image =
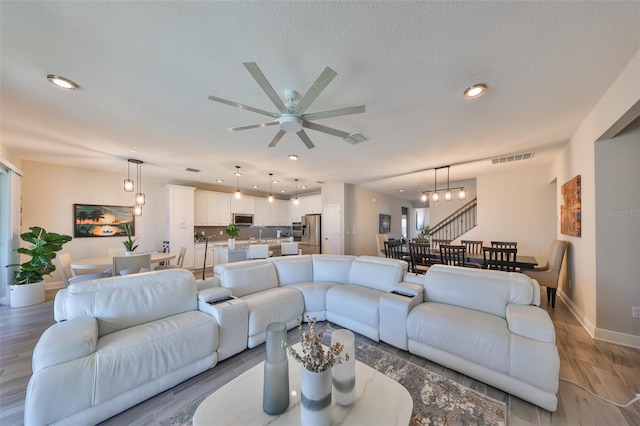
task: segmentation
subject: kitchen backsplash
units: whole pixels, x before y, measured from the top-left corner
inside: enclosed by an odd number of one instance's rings
[[[284,238],[292,235],[292,231],[291,227],[281,226],[238,226],[239,232],[238,240],[247,240],[251,238],[259,239],[261,235],[262,239],[271,238],[277,238],[278,230],[280,231],[280,237]],[[229,237],[224,233],[226,226],[196,226],[194,230],[196,234],[202,234],[204,231],[204,235],[212,237],[209,241],[226,241]]]

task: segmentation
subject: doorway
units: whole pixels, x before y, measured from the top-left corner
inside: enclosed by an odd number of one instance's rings
[[[322,218],[322,235],[323,239],[322,244],[322,253],[327,254],[343,254],[341,230],[341,210],[339,204],[329,204],[324,206]]]
[[[409,222],[409,209],[406,207],[402,207],[401,210],[401,235],[403,239],[407,239],[408,238]]]

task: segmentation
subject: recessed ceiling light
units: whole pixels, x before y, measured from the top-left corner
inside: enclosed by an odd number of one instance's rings
[[[404,189],[399,189],[398,192],[404,192]]]
[[[298,156],[294,154],[291,154],[287,157],[291,160],[297,160],[298,158]]]
[[[254,189],[258,189],[260,187],[257,185],[252,185],[253,190]]]
[[[218,183],[222,183],[225,181],[222,179],[216,179],[216,182]]]
[[[60,88],[67,90],[77,90],[78,86],[75,82],[60,76],[50,74],[46,77],[51,83]]]
[[[274,184],[278,184],[279,182],[279,181],[275,179],[271,182]]]
[[[304,185],[300,187],[303,189],[307,189],[307,187],[308,186]]]
[[[286,191],[287,190],[283,189],[282,188],[281,193],[286,193]]]
[[[468,99],[474,99],[479,97],[486,93],[487,88],[487,84],[476,84],[471,86],[464,91],[464,97]]]

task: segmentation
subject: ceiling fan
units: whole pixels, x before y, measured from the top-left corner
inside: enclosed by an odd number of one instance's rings
[[[281,128],[268,146],[275,147],[285,133],[296,133],[309,150],[315,146],[303,128],[307,128],[343,138],[347,138],[352,134],[316,123],[312,121],[315,120],[352,114],[365,113],[364,105],[343,108],[312,113],[304,113],[313,102],[328,85],[338,73],[327,66],[304,96],[296,103],[299,98],[298,93],[291,89],[285,91],[286,103],[282,101],[255,62],[244,62],[243,64],[279,111],[278,113],[270,112],[213,96],[209,96],[210,100],[275,118],[275,120],[262,123],[232,128],[228,130],[235,131],[277,125]]]

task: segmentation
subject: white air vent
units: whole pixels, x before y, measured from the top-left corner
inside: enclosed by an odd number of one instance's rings
[[[199,173],[201,170],[193,168],[186,168],[185,171],[196,173]]]
[[[492,164],[498,164],[507,163],[515,161],[531,159],[535,153],[531,152],[527,152],[529,153],[516,154],[492,159]]]
[[[351,144],[357,144],[366,141],[367,139],[365,136],[358,132],[357,133],[353,133],[343,139],[345,141]]]

